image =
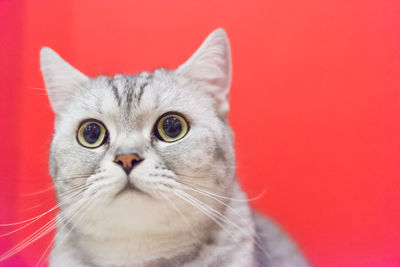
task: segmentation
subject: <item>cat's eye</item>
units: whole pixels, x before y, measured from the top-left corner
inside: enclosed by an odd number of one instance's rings
[[[156,136],[161,140],[167,142],[174,142],[179,140],[184,137],[187,133],[189,129],[189,125],[184,117],[178,114],[174,113],[167,113],[160,117],[157,122],[155,132]]]
[[[102,145],[106,140],[108,135],[107,130],[103,124],[99,121],[92,119],[84,121],[83,121],[80,126],[77,133],[77,140],[79,144],[87,148],[96,148]]]

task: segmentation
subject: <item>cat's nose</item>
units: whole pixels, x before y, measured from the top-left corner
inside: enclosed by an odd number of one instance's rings
[[[126,174],[129,175],[129,174],[133,168],[134,167],[143,160],[138,154],[134,153],[135,154],[120,154],[115,157],[114,162],[122,167]]]

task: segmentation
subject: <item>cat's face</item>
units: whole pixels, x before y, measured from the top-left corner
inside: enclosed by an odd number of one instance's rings
[[[79,218],[88,223],[101,225],[105,228],[112,227],[132,228],[140,231],[157,229],[161,232],[175,226],[177,221],[187,220],[190,225],[207,225],[209,218],[195,207],[200,201],[217,210],[223,207],[219,202],[213,201],[210,194],[229,196],[234,182],[235,165],[232,134],[227,121],[228,101],[227,97],[231,74],[229,45],[224,30],[215,30],[190,59],[174,71],[160,69],[153,72],[134,75],[116,75],[112,77],[101,76],[89,78],[71,67],[50,49],[44,48],[41,53],[41,66],[52,106],[56,114],[55,131],[51,147],[50,168],[54,180],[61,209],[64,213],[85,214],[85,219],[81,216],[66,216],[65,220],[72,224],[80,225]],[[81,231],[91,231],[82,224]]]

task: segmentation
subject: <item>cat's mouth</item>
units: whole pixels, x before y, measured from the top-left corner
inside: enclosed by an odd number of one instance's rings
[[[124,187],[120,190],[119,190],[115,196],[115,198],[119,197],[120,195],[127,194],[133,194],[137,193],[142,194],[147,194],[147,193],[143,191],[138,188],[132,183],[128,181],[127,182]]]

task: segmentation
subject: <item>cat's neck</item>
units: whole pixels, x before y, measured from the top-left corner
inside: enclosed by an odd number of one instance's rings
[[[232,199],[234,200],[228,202],[224,214],[225,220],[214,234],[212,242],[202,247],[196,258],[184,265],[188,267],[205,266],[256,266],[254,255],[255,245],[255,236],[256,236],[254,223],[252,217],[252,212],[246,200],[245,203],[240,199],[247,200],[247,198],[237,183],[233,189]]]

